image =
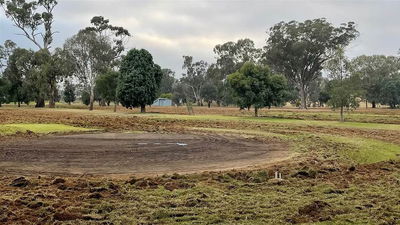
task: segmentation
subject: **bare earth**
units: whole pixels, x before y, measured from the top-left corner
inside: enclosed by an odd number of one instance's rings
[[[236,137],[230,137],[215,135],[157,134],[153,133],[139,134],[117,133],[102,133],[100,134],[84,134],[60,136],[49,136],[35,139],[14,141],[2,144],[0,148],[0,173],[29,175],[34,174],[136,174],[148,175],[153,174],[196,172],[249,167],[273,162],[288,156],[287,147],[281,143],[263,143],[259,141]]]

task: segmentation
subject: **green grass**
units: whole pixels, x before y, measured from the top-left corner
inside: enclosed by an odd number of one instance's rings
[[[364,164],[374,163],[384,161],[395,159],[399,159],[400,153],[400,146],[398,145],[381,141],[372,139],[367,139],[363,138],[332,136],[323,135],[322,137],[329,140],[339,143],[347,144],[353,147],[344,149],[339,149],[339,154],[343,156],[348,159],[350,159],[357,163]]]
[[[382,141],[357,137],[346,137],[334,135],[319,134],[315,134],[307,132],[303,132],[300,134],[294,134],[286,135],[258,130],[240,130],[230,129],[208,128],[191,128],[194,130],[208,131],[218,133],[231,133],[235,134],[248,135],[278,138],[289,143],[292,152],[310,152],[316,145],[320,151],[324,153],[332,153],[332,151],[347,160],[350,160],[356,163],[367,164],[396,159],[400,159],[400,146],[398,145]],[[340,146],[337,150],[334,146]]]
[[[91,131],[92,129],[77,127],[61,124],[1,124],[0,127],[0,135],[9,135],[14,134],[18,132],[27,133],[25,132],[31,131],[35,133],[43,134],[56,133],[77,132]]]
[[[348,122],[330,121],[310,120],[288,119],[275,118],[263,117],[255,118],[257,117],[248,117],[216,115],[186,115],[164,114],[135,114],[135,116],[143,117],[147,117],[161,119],[177,119],[181,120],[218,121],[244,121],[262,123],[276,123],[293,125],[306,126],[336,127],[346,128],[367,129],[397,130],[400,130],[400,125],[394,124],[367,123],[357,122]]]

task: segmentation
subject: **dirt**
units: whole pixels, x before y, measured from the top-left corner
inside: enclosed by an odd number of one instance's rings
[[[34,174],[140,174],[144,175],[172,173],[177,172],[181,173],[233,169],[259,165],[274,161],[288,156],[287,148],[285,144],[277,142],[269,143],[241,138],[216,135],[199,135],[168,134],[146,133],[142,134],[122,133],[97,133],[95,134],[84,134],[57,136],[47,136],[25,140],[12,141],[4,143],[0,148],[0,173],[29,175]]]

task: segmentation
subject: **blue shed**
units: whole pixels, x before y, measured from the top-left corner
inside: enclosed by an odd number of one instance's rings
[[[159,98],[157,99],[156,99],[152,105],[153,106],[172,106],[172,100],[165,98]]]

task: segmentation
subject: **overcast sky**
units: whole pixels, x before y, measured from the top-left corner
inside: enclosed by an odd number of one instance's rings
[[[210,0],[206,1],[196,0],[141,0],[58,0],[59,2],[54,14],[55,18],[54,30],[59,32],[55,37],[54,47],[60,47],[66,39],[88,25],[90,20],[93,16],[100,15],[110,19],[111,24],[126,27],[133,35],[129,41],[127,48],[145,48],[153,55],[155,62],[164,68],[172,68],[180,77],[183,55],[193,55],[196,61],[202,59],[212,63],[215,59],[213,49],[214,45],[247,37],[255,41],[257,47],[262,47],[267,37],[266,31],[272,26],[281,21],[302,20],[325,17],[330,22],[336,25],[344,22],[355,21],[361,36],[348,47],[347,56],[352,57],[363,54],[377,54],[396,55],[400,46],[400,1],[379,0],[373,1],[364,0],[324,1],[316,1],[296,0],[288,1],[276,0],[272,1],[262,0]],[[0,43],[10,38],[20,46],[35,49],[24,37],[15,34],[20,33],[5,16],[4,12],[0,12]]]

